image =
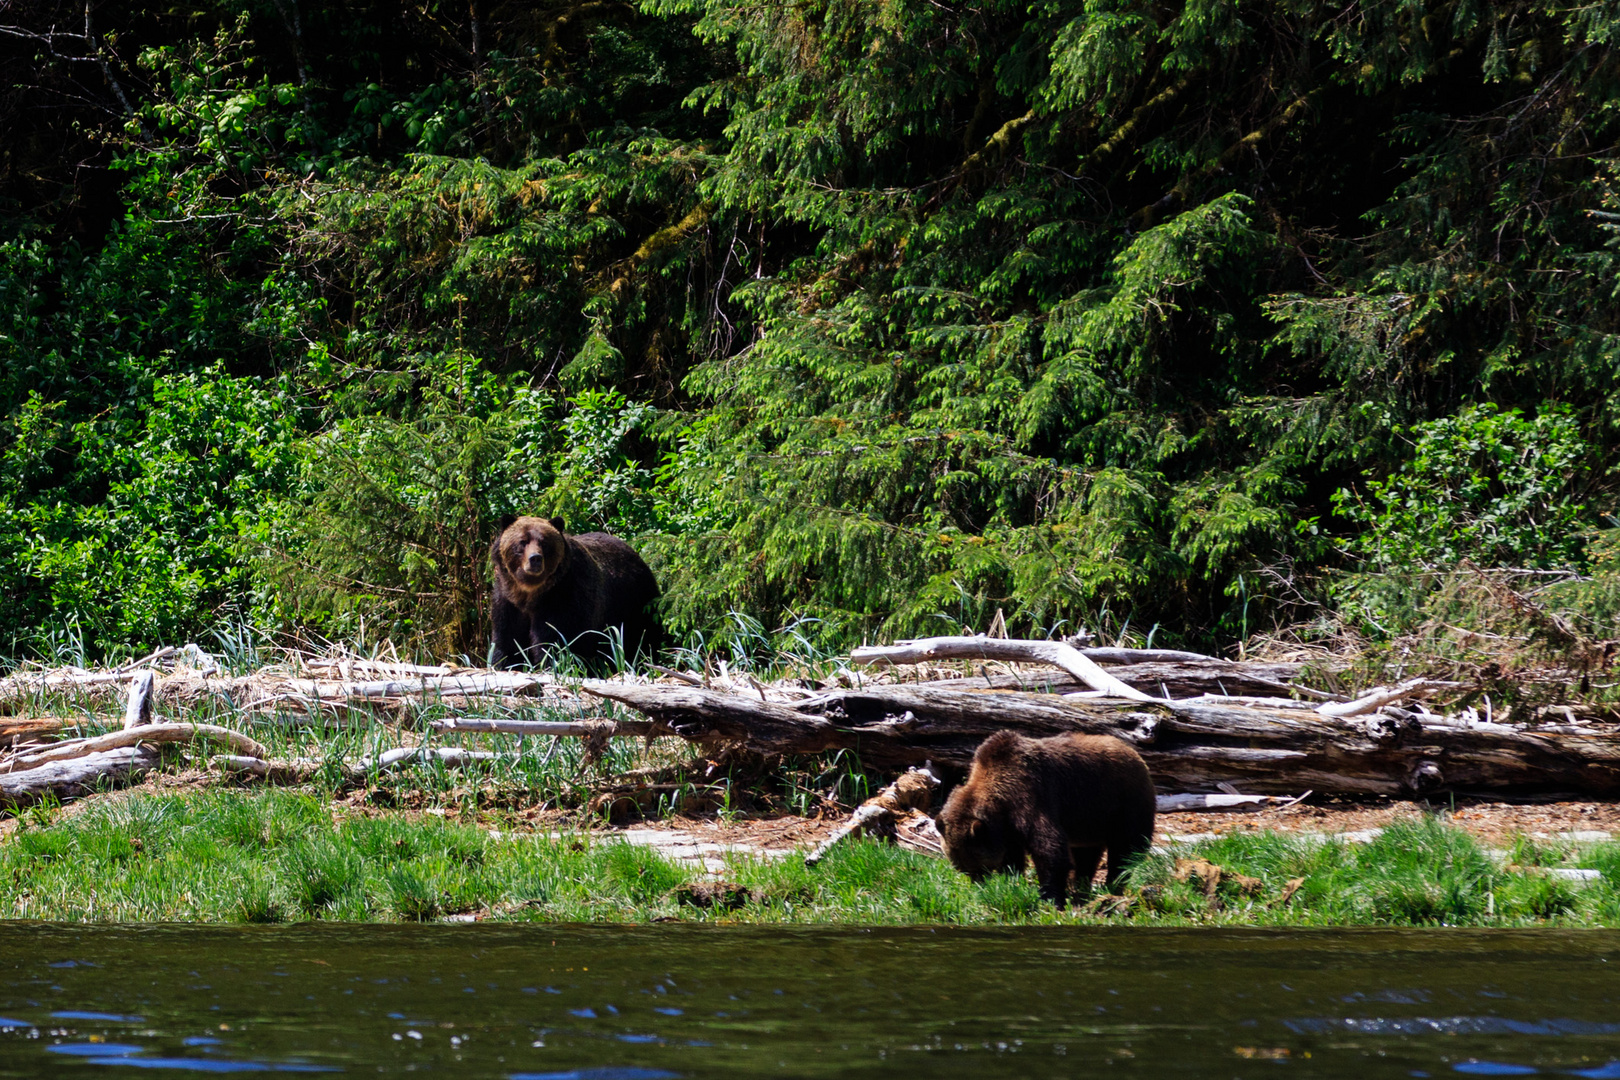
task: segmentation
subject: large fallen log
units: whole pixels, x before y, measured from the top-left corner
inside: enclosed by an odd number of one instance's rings
[[[327,682],[305,679],[286,679],[288,691],[315,699],[380,699],[396,697],[435,697],[530,693],[554,682],[549,675],[511,672],[475,672],[450,675],[403,677],[360,682]]]
[[[471,717],[454,717],[429,721],[428,727],[438,732],[495,733],[523,735],[581,736],[589,738],[605,736],[647,734],[651,729],[651,724],[641,721],[616,721],[605,718],[583,718],[572,721],[540,721]]]
[[[1250,812],[1268,809],[1282,809],[1301,801],[1314,792],[1306,792],[1296,797],[1263,795],[1229,794],[1160,794],[1156,796],[1156,812],[1160,814],[1182,812],[1206,813],[1211,812]]]
[[[11,809],[27,806],[48,797],[63,800],[116,786],[143,773],[157,763],[159,756],[154,748],[143,746],[130,746],[107,750],[65,760],[47,763],[34,768],[0,775],[0,807]]]
[[[65,729],[83,721],[77,719],[67,720],[55,717],[26,718],[0,717],[0,748],[17,746],[53,737]]]
[[[713,752],[735,746],[775,755],[851,749],[868,768],[899,769],[929,761],[965,770],[977,745],[994,730],[1013,729],[1034,737],[1074,731],[1115,734],[1134,743],[1163,791],[1214,792],[1228,784],[1253,793],[1288,794],[1309,788],[1321,793],[1409,796],[1449,792],[1620,794],[1620,729],[1571,729],[1567,734],[1520,726],[1451,720],[1388,707],[1365,717],[1331,717],[1307,710],[1097,698],[1082,699],[1006,691],[961,691],[934,686],[894,685],[826,692],[791,707],[693,687],[637,686],[592,681],[583,689],[643,712],[662,730],[701,744]]]

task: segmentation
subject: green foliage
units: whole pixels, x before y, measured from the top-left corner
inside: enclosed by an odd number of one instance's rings
[[[1526,566],[1541,569],[1579,565],[1585,538],[1582,527],[1588,508],[1580,502],[1590,449],[1581,438],[1573,416],[1554,410],[1532,418],[1484,404],[1412,428],[1413,457],[1388,479],[1367,484],[1370,506],[1343,490],[1335,497],[1342,515],[1370,527],[1352,546],[1376,568],[1447,569],[1465,558],[1483,567]]]
[[[15,469],[11,496],[0,503],[0,517],[24,539],[12,557],[11,571],[20,591],[46,594],[51,609],[73,618],[93,649],[145,648],[192,637],[228,618],[246,590],[246,571],[238,559],[236,535],[254,522],[264,490],[284,487],[292,470],[296,415],[285,387],[213,372],[175,376],[152,386],[151,401],[134,430],[114,421],[84,421],[69,429],[57,424],[36,393],[23,402],[19,425],[21,437],[9,457]],[[86,508],[24,497],[30,464],[65,443],[73,445],[77,468],[101,479],[106,494]],[[38,644],[40,630],[12,627],[21,644]]]

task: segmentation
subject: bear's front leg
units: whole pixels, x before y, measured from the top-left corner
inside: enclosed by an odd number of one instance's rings
[[[497,601],[492,609],[491,665],[498,669],[507,669],[521,664],[525,659],[524,650],[529,644],[530,637],[527,620],[511,605]]]
[[[1061,910],[1066,907],[1070,875],[1073,869],[1071,850],[1066,835],[1048,820],[1043,818],[1037,821],[1031,831],[1028,848],[1030,859],[1034,865],[1041,899],[1052,902]]]
[[[1089,899],[1092,887],[1092,882],[1103,855],[1103,849],[1099,847],[1071,847],[1071,856],[1074,861],[1074,878],[1076,892],[1082,900]]]

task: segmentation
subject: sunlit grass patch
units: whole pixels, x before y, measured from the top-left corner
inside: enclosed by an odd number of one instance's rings
[[[798,858],[727,857],[722,877],[732,884],[725,904],[683,903],[684,887],[705,880],[702,869],[602,833],[492,834],[441,815],[346,816],[315,795],[273,790],[207,790],[181,795],[140,794],[87,805],[48,824],[30,817],[0,847],[0,916],[93,921],[194,921],[271,923],[295,920],[424,921],[459,916],[548,921],[640,921],[668,919],[770,923],[1230,925],[1443,926],[1620,925],[1620,844],[1577,845],[1524,840],[1505,852],[1489,853],[1463,832],[1434,817],[1396,824],[1366,845],[1267,832],[1240,833],[1151,853],[1129,872],[1118,896],[1104,894],[1061,913],[1039,899],[1034,875],[994,875],[977,885],[940,860],[869,840],[845,841],[813,868]],[[1570,862],[1602,873],[1590,882],[1570,879]]]
[[[1489,853],[1465,832],[1433,816],[1392,824],[1370,843],[1358,844],[1272,833],[1242,834],[1180,847],[1147,858],[1131,878],[1132,916],[1145,921],[1237,924],[1443,926],[1614,925],[1620,913],[1614,881],[1575,882],[1553,873],[1556,863],[1578,860],[1583,867],[1610,857],[1620,867],[1620,847],[1612,857],[1604,845],[1578,853],[1570,843],[1517,840],[1507,852]],[[1241,899],[1221,892],[1212,905],[1197,881],[1177,881],[1175,868],[1196,858],[1260,880],[1259,888]]]

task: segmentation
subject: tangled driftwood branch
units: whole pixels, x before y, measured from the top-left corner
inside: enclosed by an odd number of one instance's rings
[[[805,865],[813,866],[820,862],[832,847],[850,835],[864,832],[893,840],[897,838],[897,828],[908,815],[927,815],[940,780],[926,764],[920,768],[911,768],[873,797],[861,804],[848,820],[805,857]],[[926,846],[933,854],[941,849],[930,819],[924,833],[933,835]]]

